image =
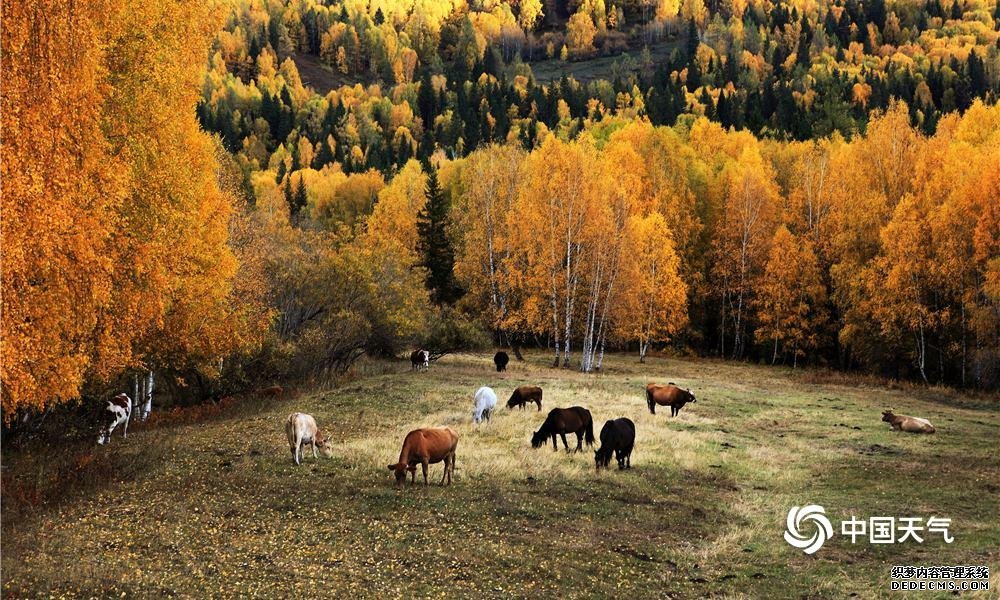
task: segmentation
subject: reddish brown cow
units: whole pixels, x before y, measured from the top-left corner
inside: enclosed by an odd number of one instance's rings
[[[426,487],[428,483],[428,465],[444,461],[445,467],[441,485],[445,485],[445,479],[450,486],[455,465],[456,449],[459,436],[455,430],[448,426],[440,428],[423,428],[412,431],[405,437],[399,459],[397,463],[388,465],[388,469],[394,471],[397,485],[401,487],[405,481],[406,471],[411,472],[411,485],[415,483],[416,464],[421,464]]]
[[[695,395],[689,390],[682,389],[671,383],[667,385],[660,385],[651,383],[646,386],[647,403],[651,413],[655,415],[655,408],[657,404],[664,406],[670,406],[671,410],[671,416],[676,416],[682,407],[687,403],[696,401]]]
[[[525,408],[526,403],[535,402],[540,412],[543,393],[541,388],[536,386],[520,386],[514,390],[510,398],[507,403],[507,408],[512,409],[515,407]]]

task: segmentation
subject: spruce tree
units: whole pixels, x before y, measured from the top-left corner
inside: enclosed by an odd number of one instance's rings
[[[426,202],[417,219],[418,242],[417,247],[421,265],[427,270],[426,286],[430,292],[432,301],[439,305],[451,304],[457,300],[461,294],[454,280],[454,250],[448,234],[448,227],[450,212],[450,203],[440,188],[436,171],[429,163],[424,163],[424,169],[427,174],[427,185],[425,190]]]

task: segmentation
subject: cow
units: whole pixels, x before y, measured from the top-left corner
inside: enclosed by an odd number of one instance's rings
[[[132,409],[132,400],[126,393],[120,393],[113,398],[105,401],[105,409],[101,414],[101,421],[97,441],[97,445],[102,445],[110,442],[113,431],[120,425],[122,425],[123,438],[127,438],[127,429]]]
[[[484,420],[489,421],[497,403],[497,397],[494,391],[490,387],[484,386],[478,389],[474,396],[473,421],[478,424]]]
[[[594,440],[592,416],[589,410],[579,406],[575,406],[566,409],[560,408],[555,408],[551,410],[539,430],[532,433],[531,444],[532,448],[540,448],[551,437],[554,451],[557,450],[557,436],[561,436],[565,449],[569,451],[566,437],[566,433],[575,433],[577,437],[577,446],[574,452],[582,451],[584,440],[588,447],[593,445]]]
[[[655,408],[657,404],[664,406],[670,406],[671,410],[671,416],[676,416],[682,407],[687,403],[696,401],[695,395],[688,389],[681,389],[671,382],[667,386],[650,383],[646,387],[646,395],[648,407],[652,415],[655,414]]]
[[[502,351],[500,351],[495,354],[494,359],[495,366],[498,373],[506,371],[509,361],[509,357],[507,353]]]
[[[543,392],[541,388],[536,386],[520,386],[514,390],[510,398],[507,403],[507,408],[512,409],[517,406],[524,410],[526,403],[532,402],[536,403],[539,412],[541,408]]]
[[[331,443],[317,426],[315,419],[309,414],[295,412],[290,414],[286,421],[285,430],[293,460],[296,465],[301,465],[302,449],[306,444],[311,445],[314,458],[318,458],[317,451],[317,445],[327,458],[333,457],[333,451]]]
[[[425,371],[429,369],[429,350],[420,349],[412,352],[410,357],[411,363],[411,370],[415,370],[419,371],[421,368]]]
[[[634,446],[635,436],[635,425],[629,418],[620,418],[606,421],[600,433],[601,447],[595,451],[595,461],[596,469],[607,468],[614,452],[619,470],[631,468],[630,457]]]
[[[388,469],[394,472],[397,487],[401,488],[405,481],[406,474],[409,470],[411,477],[411,485],[415,484],[416,465],[421,464],[425,486],[428,486],[428,465],[444,461],[444,473],[440,485],[451,484],[455,463],[457,445],[459,437],[457,432],[449,426],[439,428],[425,428],[413,430],[405,438],[397,463],[388,465]]]
[[[931,434],[935,433],[935,429],[928,419],[903,415],[895,415],[891,409],[883,411],[881,420],[890,424],[891,428],[900,431],[915,433],[924,433]]]

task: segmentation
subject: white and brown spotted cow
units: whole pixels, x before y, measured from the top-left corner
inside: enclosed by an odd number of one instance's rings
[[[121,393],[106,402],[105,410],[101,412],[100,427],[97,442],[100,446],[109,442],[113,432],[119,425],[123,425],[123,438],[127,436],[127,429],[131,413],[132,405],[132,401],[127,394]]]

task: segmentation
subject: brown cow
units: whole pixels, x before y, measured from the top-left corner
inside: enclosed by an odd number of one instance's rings
[[[926,433],[931,434],[935,433],[935,429],[928,419],[903,415],[895,415],[891,409],[882,412],[882,421],[890,424],[893,429],[906,432],[917,433]]]
[[[676,416],[682,407],[687,403],[696,401],[695,395],[688,389],[682,389],[670,382],[667,386],[649,383],[646,387],[647,404],[651,413],[655,415],[655,408],[657,404],[664,406],[670,406],[671,410],[671,416]]]
[[[537,386],[520,386],[514,390],[510,398],[507,403],[507,408],[512,409],[515,407],[525,408],[526,403],[532,402],[536,403],[539,412],[541,408],[543,392],[541,388]]]
[[[424,428],[411,431],[404,439],[403,446],[397,463],[388,465],[388,469],[394,471],[397,485],[401,487],[405,481],[406,471],[411,472],[411,485],[415,483],[416,464],[421,463],[425,485],[428,486],[428,465],[443,461],[445,467],[441,485],[445,485],[445,479],[450,486],[455,465],[456,449],[459,436],[455,430],[449,427]]]

